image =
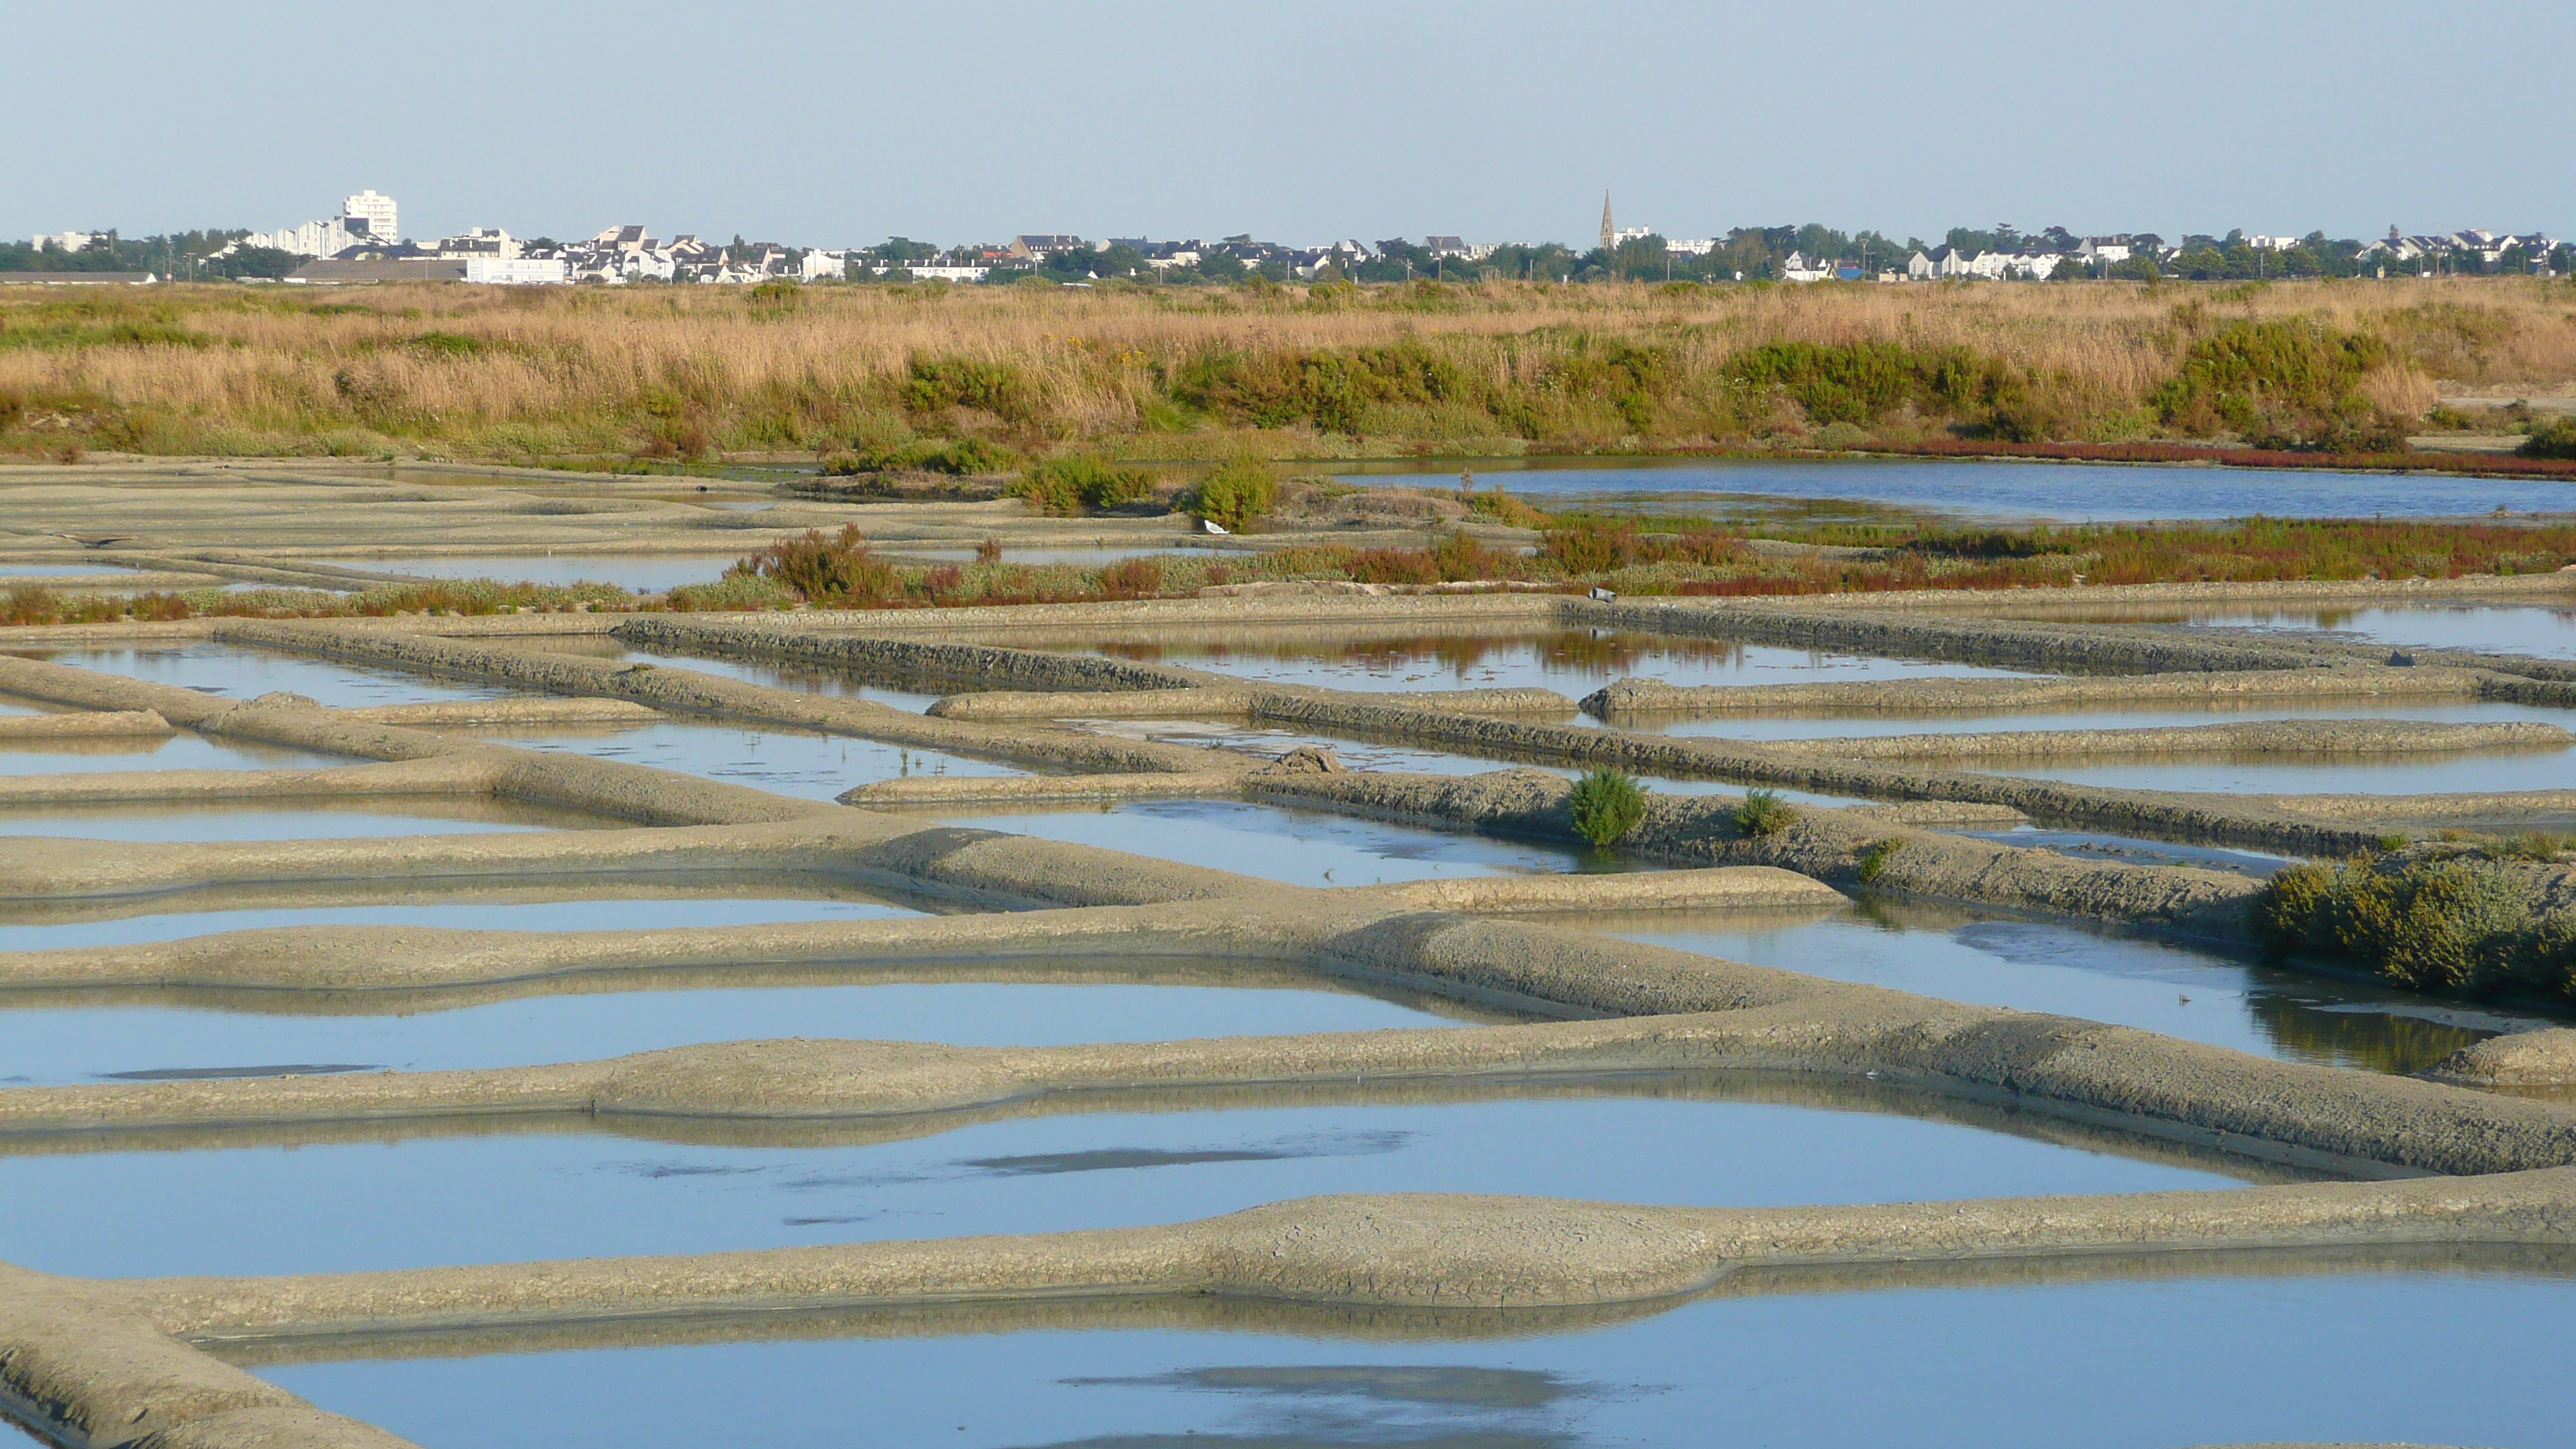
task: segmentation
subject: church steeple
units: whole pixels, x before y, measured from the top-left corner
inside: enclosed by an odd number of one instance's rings
[[[1615,251],[1617,236],[1612,210],[1610,192],[1605,188],[1604,202],[1599,239],[1601,248],[1606,252]]]

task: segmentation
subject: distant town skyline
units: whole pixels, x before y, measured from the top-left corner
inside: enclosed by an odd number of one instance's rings
[[[353,186],[402,196],[413,235],[499,224],[532,234],[588,234],[614,217],[671,233],[788,235],[840,246],[927,230],[952,243],[1045,228],[1093,235],[1464,236],[1578,242],[1592,235],[1604,186],[1626,219],[1696,236],[1738,225],[1817,223],[1931,236],[1953,225],[2213,232],[2322,229],[2339,237],[2497,226],[2576,232],[2576,198],[2547,159],[2565,140],[2559,68],[2576,47],[2576,12],[2544,7],[2496,27],[2447,25],[2382,1],[2235,7],[2194,0],[2137,13],[2007,0],[1964,14],[1865,0],[1837,8],[1631,3],[1574,15],[1517,0],[1430,0],[1348,21],[1145,2],[1117,13],[998,0],[966,22],[935,7],[824,8],[781,24],[725,24],[700,7],[579,1],[515,14],[506,44],[474,26],[422,26],[418,14],[260,0],[217,21],[201,8],[141,0],[112,28],[56,6],[22,19],[15,38],[50,61],[15,78],[12,98],[32,137],[0,165],[0,233],[295,225]],[[222,74],[221,100],[179,103]],[[99,104],[102,75],[124,100]]]

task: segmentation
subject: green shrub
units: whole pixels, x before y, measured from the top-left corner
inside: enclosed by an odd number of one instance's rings
[[[1152,478],[1140,469],[1122,468],[1099,455],[1079,454],[1039,461],[1003,488],[1006,495],[1030,500],[1042,513],[1072,515],[1086,508],[1107,508],[1139,500],[1152,494]]]
[[[1758,788],[1749,791],[1735,812],[1735,821],[1740,831],[1747,837],[1764,837],[1780,832],[1796,820],[1796,812],[1772,790]]]
[[[1573,829],[1582,838],[1597,847],[1606,847],[1631,832],[1642,820],[1646,806],[1645,793],[1631,776],[1610,767],[1589,770],[1576,784],[1570,799]]]
[[[2522,881],[2495,866],[2468,860],[2420,861],[2386,866],[2360,857],[2340,865],[2302,864],[2277,873],[2257,906],[2257,926],[2275,949],[2302,949],[2346,957],[2368,965],[2383,977],[2412,988],[2488,992],[2531,979],[2551,966],[2550,933],[2533,930],[2530,895]]]
[[[1029,408],[1027,389],[1017,369],[1009,363],[954,357],[950,358],[915,358],[909,363],[903,395],[905,406],[918,414],[953,406],[981,409],[1011,421],[1024,420]]]
[[[2152,400],[2168,427],[2203,436],[2231,431],[2270,446],[2335,448],[2382,444],[2374,409],[2359,390],[2365,375],[2389,362],[2388,350],[2377,338],[2339,332],[2303,319],[2233,322],[2190,346],[2179,374],[2158,390]]]
[[[1891,837],[1863,844],[1856,852],[1857,878],[1863,884],[1874,882],[1883,872],[1889,859],[1903,849],[1906,843],[1903,839]]]
[[[1210,519],[1231,530],[1238,530],[1270,512],[1277,502],[1278,482],[1270,465],[1263,459],[1245,456],[1226,461],[1197,486],[1188,502],[1189,511],[1202,518]]]
[[[2401,832],[2389,832],[2377,835],[2374,839],[2375,848],[2383,853],[2393,853],[2405,850],[2411,843],[2411,837]]]
[[[2565,417],[2553,421],[2534,430],[2517,449],[2518,456],[2549,459],[2576,459],[2576,417]]]

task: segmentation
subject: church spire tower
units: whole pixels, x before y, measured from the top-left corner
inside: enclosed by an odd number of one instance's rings
[[[1615,250],[1617,238],[1609,191],[1605,189],[1604,201],[1599,238],[1601,248],[1606,252]]]

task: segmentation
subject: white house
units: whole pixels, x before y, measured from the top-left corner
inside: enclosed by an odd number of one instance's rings
[[[847,250],[812,249],[804,253],[799,266],[799,280],[808,283],[827,280],[840,280],[846,277],[849,255]]]
[[[1834,263],[1821,257],[1812,262],[1804,258],[1800,252],[1794,251],[1780,265],[1780,275],[1783,281],[1803,284],[1832,279],[1837,275]]]

